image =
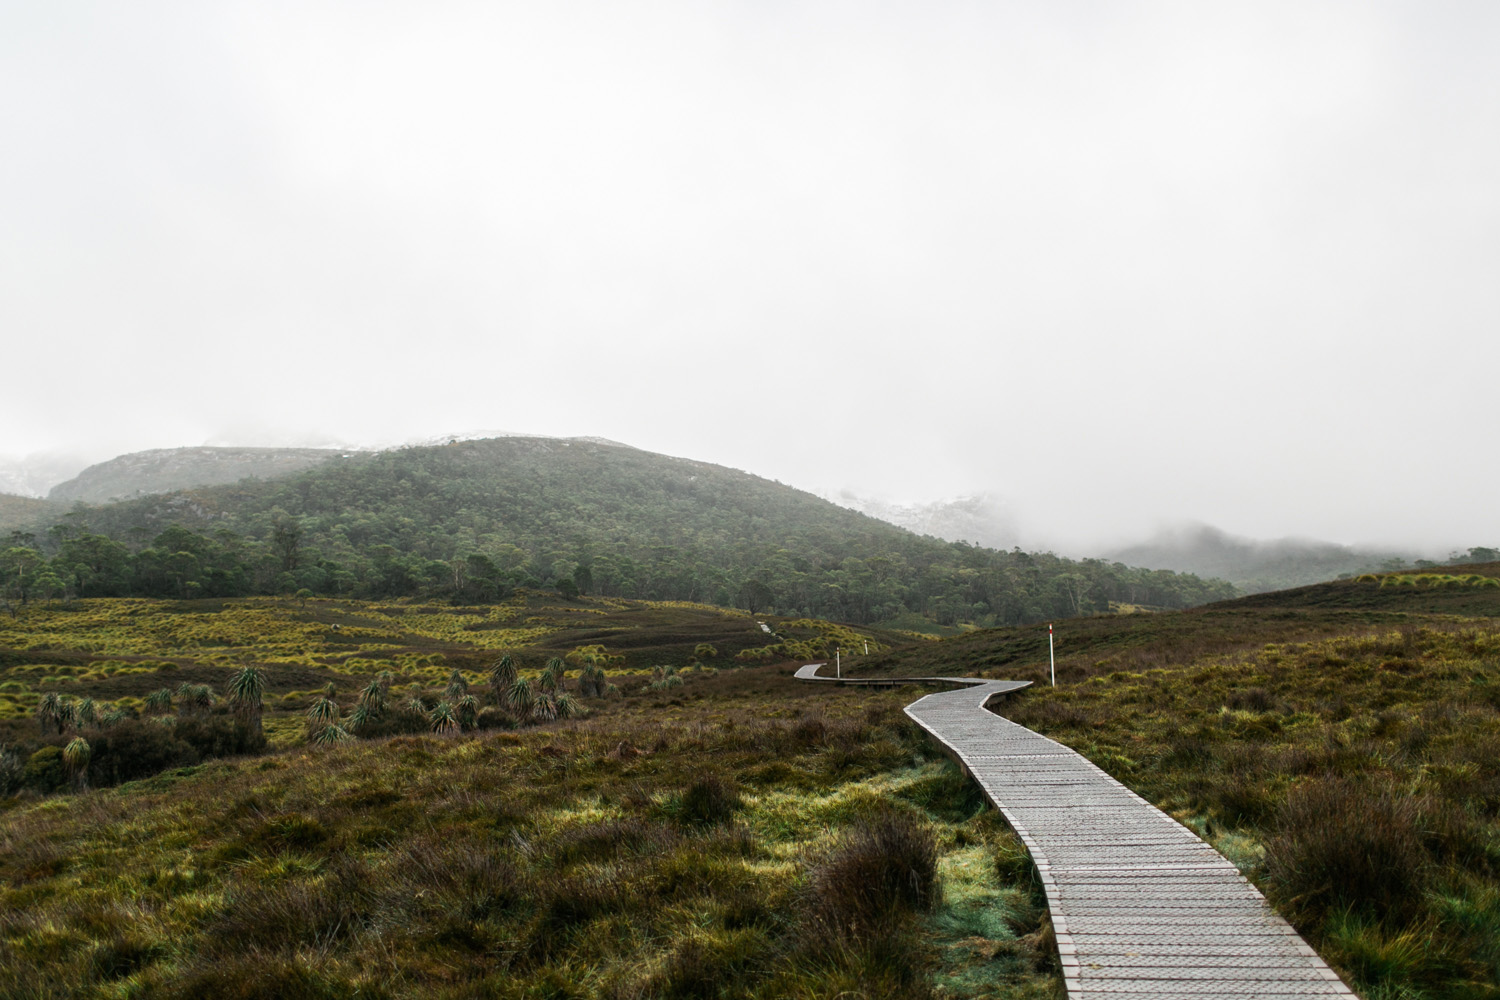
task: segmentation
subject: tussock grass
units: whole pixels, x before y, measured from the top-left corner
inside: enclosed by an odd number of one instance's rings
[[[994,818],[949,801],[964,782],[899,712],[905,693],[807,689],[772,667],[706,675],[675,694],[640,692],[599,707],[589,718],[512,731],[478,730],[457,737],[417,733],[198,764],[85,794],[13,801],[0,814],[0,980],[15,995],[46,997],[146,996],[311,997],[828,997],[848,990],[870,997],[951,997],[1050,994],[1056,973],[962,944],[974,925],[944,919],[943,874],[954,851],[970,865],[961,897],[1024,898],[1029,889],[1009,887],[989,850]],[[1004,920],[986,929],[1009,948],[1022,937]],[[879,934],[841,933],[876,913]],[[874,874],[869,897],[849,880]],[[950,966],[966,969],[966,978],[937,978]]]
[[[996,710],[1071,746],[1214,842],[1365,996],[1444,997],[1500,995],[1500,814],[1500,630],[1492,620],[1431,617],[1389,627],[1350,625],[1344,635],[1301,641],[1267,641],[1266,631],[1252,630],[1255,645],[1208,652],[1195,649],[1147,670],[1101,670],[1065,686],[1029,690]],[[1286,620],[1287,629],[1301,629],[1304,619]]]

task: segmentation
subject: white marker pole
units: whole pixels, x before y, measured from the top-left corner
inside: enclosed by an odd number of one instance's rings
[[[836,677],[841,679],[841,660],[840,655],[842,650],[836,647]]]
[[[1048,631],[1049,637],[1049,660],[1051,664],[1051,683],[1055,688],[1055,657],[1053,643],[1053,625],[1049,623]]]
[[[868,642],[866,639],[864,642],[864,651],[865,655],[868,655]]]

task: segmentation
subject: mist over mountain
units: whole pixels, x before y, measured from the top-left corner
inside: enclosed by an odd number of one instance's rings
[[[203,486],[231,484],[247,478],[268,479],[293,473],[320,464],[346,453],[329,449],[290,448],[197,447],[148,450],[124,455],[90,466],[71,479],[53,486],[46,496],[51,501],[98,503]]]
[[[46,497],[53,486],[75,476],[90,464],[90,460],[81,456],[59,452],[46,452],[20,456],[0,456],[0,494],[37,498]]]
[[[901,504],[859,496],[848,490],[818,493],[829,501],[920,534],[955,542],[963,542],[1002,550],[1023,544],[1014,513],[1003,499],[991,494],[984,494],[916,504]]]
[[[1208,525],[1197,524],[1165,529],[1146,541],[1105,552],[1104,557],[1137,566],[1152,566],[1227,580],[1245,592],[1256,593],[1333,580],[1342,575],[1402,566],[1425,555],[1409,549],[1360,548],[1306,539],[1257,540],[1239,537]]]

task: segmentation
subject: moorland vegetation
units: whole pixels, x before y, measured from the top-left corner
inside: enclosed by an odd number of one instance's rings
[[[15,997],[748,997],[1061,995],[1042,897],[1020,843],[900,713],[904,693],[806,692],[782,666],[757,666],[768,636],[750,616],[717,608],[512,595],[501,619],[493,608],[322,600],[195,602],[96,599],[58,608],[31,607],[0,627],[0,738],[23,773],[0,797],[0,989]],[[859,638],[875,651],[926,640],[808,620],[767,619],[779,643],[813,650]],[[112,772],[154,733],[168,735],[194,756],[140,763],[152,776]],[[533,710],[544,697],[577,702],[572,717]],[[389,715],[367,730],[354,717],[379,703]],[[203,730],[238,736],[239,745],[205,746]],[[531,704],[510,696],[522,684]]]
[[[313,599],[168,602],[107,598],[26,609],[0,628],[0,736],[23,775],[0,802],[0,978],[21,996],[582,997],[1062,996],[1043,901],[1020,842],[898,710],[916,694],[794,683],[791,668],[831,646],[857,652],[844,667],[869,674],[979,673],[1041,682],[997,704],[1001,713],[1070,745],[1201,834],[1242,869],[1367,1000],[1494,998],[1500,991],[1500,623],[1500,565],[1439,568],[1418,584],[1377,575],[1173,612],[1096,616],[1059,623],[1058,687],[1048,687],[1045,628],[986,629],[939,641],[886,630],[696,606],[518,594],[499,606]],[[174,732],[198,756],[112,787],[104,714],[134,711],[133,726]],[[538,699],[546,671],[581,710],[571,718],[520,713],[489,672],[504,658]],[[389,707],[420,699],[409,725],[358,734],[352,717],[376,691]],[[209,744],[203,729],[249,735],[247,667],[259,671],[263,747]],[[173,688],[171,713],[149,706],[166,677],[212,690],[207,706]],[[49,695],[73,702],[71,723],[42,708]],[[25,769],[48,772],[51,791],[30,782]],[[352,738],[326,740],[328,715]],[[457,704],[472,695],[478,712],[465,720]]]

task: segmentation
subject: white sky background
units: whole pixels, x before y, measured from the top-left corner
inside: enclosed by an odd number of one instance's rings
[[[1445,546],[1498,543],[1500,332],[1500,3],[1048,2],[332,3],[0,3],[0,455],[63,450],[95,457],[172,445],[394,442],[480,427],[608,437],[651,450],[715,461],[795,484],[919,501],[983,489],[1014,498],[1025,520],[1053,538],[1095,541],[1138,533],[1162,519],[1197,518],[1243,534]]]

